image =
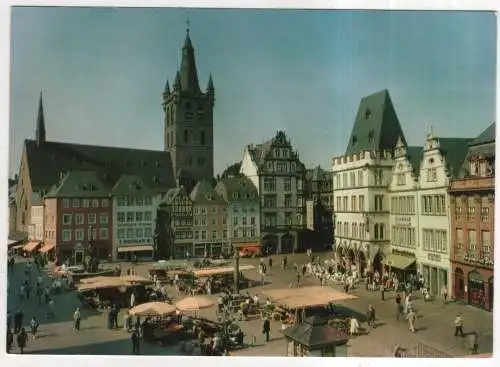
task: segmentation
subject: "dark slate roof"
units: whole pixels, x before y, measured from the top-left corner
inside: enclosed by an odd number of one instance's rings
[[[163,199],[162,205],[170,205],[178,196],[182,196],[187,195],[185,191],[184,187],[176,187],[178,188],[173,188],[167,191]]]
[[[45,196],[49,198],[51,197],[66,198],[76,197],[81,198],[87,197],[89,198],[104,197],[109,196],[111,187],[102,182],[94,171],[81,171],[73,170],[64,175],[58,184],[54,185],[52,189]]]
[[[138,174],[151,189],[163,191],[176,186],[173,171],[171,157],[168,152],[112,147],[55,142],[46,142],[39,147],[34,140],[25,140],[25,147],[31,183],[33,190],[48,189],[59,181],[61,174],[73,170],[86,170],[96,172],[102,180],[113,187],[122,174]]]
[[[468,145],[473,146],[474,146],[486,144],[495,142],[496,138],[496,123],[494,122],[488,127],[475,139]]]
[[[123,174],[119,179],[111,190],[110,194],[115,196],[122,195],[144,195],[153,194],[153,192],[150,188],[139,175],[133,175]]]
[[[273,139],[271,139],[261,144],[249,147],[250,155],[251,153],[252,158],[259,166],[264,163],[265,159],[271,148],[272,147]]]
[[[324,346],[334,344],[345,344],[348,339],[347,335],[336,328],[328,324],[324,318],[320,316],[311,316],[306,319],[305,322],[288,328],[284,330],[284,335],[307,347],[314,347],[318,348]]]
[[[388,91],[385,89],[381,91],[363,98],[361,101],[347,147],[345,155],[353,155],[365,150],[372,150],[376,151],[391,150],[395,147],[400,136],[404,145],[406,145],[406,141]]]
[[[190,195],[190,199],[196,204],[223,204],[224,200],[216,191],[210,182],[206,180],[200,180],[195,186],[192,191]]]
[[[469,148],[469,143],[474,139],[468,138],[441,138],[437,137],[440,147],[441,154],[445,157],[447,165],[449,171],[452,176],[457,177],[459,173],[465,158],[468,152]]]
[[[327,171],[323,169],[319,165],[311,169],[307,170],[306,173],[306,179],[313,181],[323,181],[327,180],[332,179],[332,172]]]
[[[220,196],[227,202],[243,202],[247,201],[258,202],[258,193],[256,188],[252,182],[248,177],[241,175],[238,176],[225,178],[219,181],[216,186],[215,189]],[[234,193],[237,193],[237,198],[235,197]]]
[[[422,161],[423,155],[423,147],[419,146],[409,146],[406,148],[407,152],[408,159],[413,168],[414,172],[418,175],[420,171],[420,166]]]

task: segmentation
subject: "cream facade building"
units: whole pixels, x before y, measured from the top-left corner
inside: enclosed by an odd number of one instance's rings
[[[28,239],[31,241],[43,241],[44,231],[44,209],[43,200],[38,192],[34,192],[32,195],[32,201],[31,210],[30,223],[28,227]]]

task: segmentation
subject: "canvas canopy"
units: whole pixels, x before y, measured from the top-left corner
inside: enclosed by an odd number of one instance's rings
[[[221,275],[233,273],[235,271],[234,267],[221,267],[217,268],[212,268],[202,269],[194,271],[193,272],[196,277],[207,277],[217,275]],[[239,267],[239,271],[252,270],[256,268],[252,265],[243,265]]]
[[[353,295],[343,293],[329,287],[311,286],[307,287],[279,289],[262,290],[262,293],[276,303],[289,309],[303,308],[319,306],[325,306],[331,303],[352,299],[356,299],[357,297]]]

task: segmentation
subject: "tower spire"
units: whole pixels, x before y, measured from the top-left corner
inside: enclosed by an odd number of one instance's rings
[[[164,90],[164,95],[166,96],[170,94],[170,87],[168,79],[167,79]]]
[[[182,51],[182,58],[180,72],[180,82],[182,91],[188,91],[198,93],[200,92],[199,84],[196,65],[195,58],[194,49],[190,37],[189,19],[186,22],[186,36],[184,44]]]
[[[41,146],[45,143],[46,139],[46,135],[45,124],[44,115],[43,104],[42,91],[40,91],[39,103],[37,120],[36,131],[36,142],[37,146]]]

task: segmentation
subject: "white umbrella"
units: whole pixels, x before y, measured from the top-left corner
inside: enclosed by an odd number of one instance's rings
[[[177,308],[173,305],[165,302],[150,302],[142,304],[133,307],[130,311],[130,315],[147,316],[162,316],[171,314],[175,312]]]

